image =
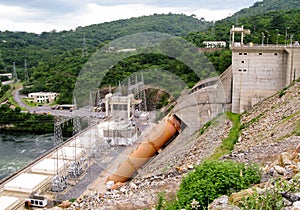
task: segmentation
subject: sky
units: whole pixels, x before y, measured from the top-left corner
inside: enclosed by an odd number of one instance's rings
[[[228,17],[243,8],[246,8],[253,5],[258,0],[169,0],[83,0],[0,0],[0,31],[22,31],[38,33],[47,32],[54,30],[58,31],[75,29],[80,26],[84,26],[117,20],[146,15],[174,13],[177,14],[195,15],[199,19],[202,17],[209,21],[213,21]]]

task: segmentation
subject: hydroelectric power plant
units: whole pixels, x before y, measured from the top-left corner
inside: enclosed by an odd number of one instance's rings
[[[89,188],[105,191],[107,187],[112,187],[118,183],[126,181],[143,171],[146,165],[159,160],[155,158],[164,153],[165,149],[176,144],[184,144],[190,135],[198,130],[207,122],[222,112],[229,111],[240,113],[246,110],[290,84],[296,78],[300,78],[300,45],[244,45],[243,41],[235,42],[233,33],[245,32],[243,28],[232,27],[231,33],[232,65],[219,77],[211,78],[201,81],[189,92],[184,94],[177,100],[176,104],[169,114],[163,118],[156,124],[150,121],[152,117],[145,107],[144,93],[141,98],[130,92],[123,96],[122,92],[109,93],[104,97],[101,107],[106,107],[103,111],[104,118],[93,124],[86,129],[81,131],[75,109],[73,120],[75,135],[66,141],[62,142],[61,125],[69,119],[57,119],[55,126],[55,148],[36,160],[20,171],[4,180],[1,184],[0,206],[9,209],[22,209],[24,205],[41,207],[52,206],[62,200],[79,197]]]

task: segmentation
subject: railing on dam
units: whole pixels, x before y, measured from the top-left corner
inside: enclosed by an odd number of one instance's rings
[[[245,49],[261,49],[272,50],[276,50],[280,49],[283,50],[287,48],[300,48],[300,45],[298,44],[286,44],[288,45],[282,44],[249,44],[245,45],[238,45],[230,46],[231,51],[232,50]]]

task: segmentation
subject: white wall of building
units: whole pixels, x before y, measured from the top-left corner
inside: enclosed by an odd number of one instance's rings
[[[33,101],[37,103],[50,103],[54,101],[58,94],[57,93],[49,92],[38,92],[34,93],[29,93],[28,96],[29,98],[33,98]]]
[[[283,70],[286,69],[286,52],[282,49],[274,50],[263,48],[255,47],[257,48],[245,48],[241,47],[233,50],[232,56],[233,60],[232,64],[233,82],[232,109],[233,112],[237,113],[241,113],[246,110],[250,109],[254,104],[258,102],[262,99],[276,93],[280,89],[284,88],[285,84],[285,78],[286,72]]]

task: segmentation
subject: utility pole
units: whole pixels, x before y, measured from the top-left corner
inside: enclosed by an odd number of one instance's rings
[[[291,34],[290,37],[291,43],[290,43],[292,47],[293,43],[293,35],[295,34]]]
[[[278,29],[276,29],[276,45],[278,45],[278,38],[279,36]]]
[[[287,33],[290,28],[288,28],[290,27],[286,28],[285,35],[285,46],[287,46],[287,40],[288,34]]]

